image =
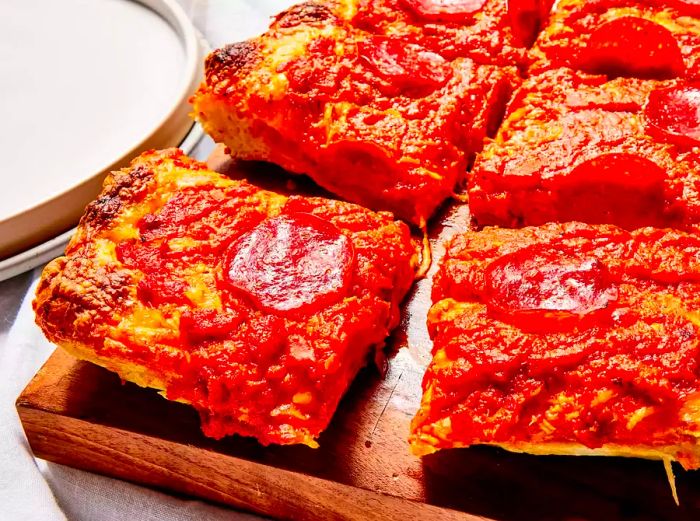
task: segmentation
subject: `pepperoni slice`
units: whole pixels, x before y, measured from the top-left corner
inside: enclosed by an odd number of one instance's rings
[[[690,147],[700,145],[700,86],[680,85],[672,87],[654,90],[650,94],[644,109],[644,113],[647,132],[655,137],[681,145]]]
[[[267,219],[241,237],[230,248],[225,270],[230,285],[248,295],[260,309],[276,312],[311,312],[341,298],[349,284],[354,257],[354,250],[348,237],[344,235],[332,224],[310,214],[298,213]]]
[[[573,327],[588,315],[595,315],[617,299],[617,290],[612,285],[607,267],[599,259],[579,256],[548,247],[544,245],[522,249],[502,257],[490,264],[485,273],[485,295],[489,312],[506,321],[528,330],[559,330]]]
[[[464,22],[467,17],[479,11],[484,7],[486,0],[403,0],[406,5],[418,16],[432,22],[448,22],[457,23]]]
[[[361,58],[373,67],[380,76],[399,89],[415,88],[422,89],[428,88],[434,90],[442,86],[448,80],[451,70],[449,64],[443,57],[420,46],[398,38],[378,37],[369,37],[358,45],[359,54]]]
[[[579,220],[591,223],[605,223],[614,224],[626,228],[636,228],[643,225],[667,226],[664,200],[666,171],[650,160],[633,154],[623,153],[609,153],[599,155],[585,160],[574,167],[568,174],[555,176],[548,180],[546,187],[557,192],[556,211],[560,220]]]
[[[665,171],[655,163],[648,159],[629,153],[608,153],[599,155],[580,162],[567,176],[561,176],[552,180],[552,186],[563,187],[587,184],[611,185],[644,188],[662,185],[666,177]]]
[[[687,15],[696,17],[700,15],[700,0],[668,0],[669,4],[683,15]]]
[[[586,48],[582,51],[579,66],[586,71],[614,76],[625,76],[664,79],[682,75],[685,67],[679,46],[671,32],[659,24],[642,18],[631,16],[625,16],[607,22],[599,26],[591,35]]]

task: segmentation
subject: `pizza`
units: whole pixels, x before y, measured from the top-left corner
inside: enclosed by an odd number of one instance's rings
[[[578,72],[568,69],[554,69],[528,79],[511,100],[506,117],[494,140],[486,146],[470,174],[468,191],[471,211],[479,225],[521,226],[576,220],[592,223],[614,224],[629,228],[644,226],[688,227],[700,221],[700,86],[682,79],[666,80],[648,80],[632,78],[615,78]]]
[[[465,57],[451,61],[405,36],[370,34],[353,26],[327,3],[309,2],[292,7],[275,18],[267,33],[257,38],[227,46],[212,53],[206,60],[206,78],[192,99],[195,116],[214,140],[226,144],[235,159],[270,161],[293,173],[307,173],[316,183],[342,198],[376,210],[388,210],[403,219],[422,227],[441,202],[451,195],[486,136],[494,131],[516,76],[514,68],[480,65]]]
[[[668,79],[677,77],[698,78],[700,71],[700,4],[695,0],[561,0],[555,5],[548,23],[540,34],[531,53],[534,61],[530,69],[530,73],[537,73],[550,68],[569,67],[597,74],[604,74],[612,77],[623,76],[659,79]]]
[[[552,0],[316,0],[296,5],[275,17],[264,35],[217,49],[206,58],[204,81],[192,97],[193,115],[216,142],[225,144],[233,159],[272,162],[292,173],[304,174],[343,200],[277,193],[216,173],[176,149],[144,152],[128,167],[107,177],[101,195],[89,205],[65,254],[44,269],[33,304],[38,324],[49,339],[77,357],[105,367],[127,381],[159,390],[168,399],[191,404],[199,413],[204,434],[215,439],[234,434],[254,437],[263,444],[304,444],[314,447],[357,372],[399,322],[399,305],[419,270],[420,243],[400,219],[426,230],[427,221],[468,176],[469,207],[477,224],[520,228],[487,228],[453,237],[434,281],[428,324],[434,355],[424,377],[421,406],[411,425],[410,445],[416,455],[482,443],[533,454],[618,455],[678,461],[687,469],[700,468],[700,237],[688,230],[700,224],[700,19],[699,0],[560,0],[552,10]]]
[[[700,236],[666,229],[644,228],[631,232],[609,225],[555,224],[517,229],[488,228],[454,236],[436,276],[427,324],[434,343],[432,361],[424,377],[422,404],[412,423],[412,452],[421,455],[443,449],[481,444],[494,445],[512,451],[537,454],[629,456],[679,462],[687,469],[700,468]]]
[[[399,303],[410,287],[417,264],[417,245],[407,226],[386,213],[375,213],[353,204],[316,197],[286,196],[260,189],[246,182],[228,179],[173,149],[143,153],[127,168],[107,176],[101,195],[88,206],[65,255],[49,263],[43,272],[33,305],[37,321],[47,338],[79,358],[96,363],[141,386],[159,389],[166,398],[192,404],[199,412],[204,433],[214,439],[233,434],[256,437],[261,443],[317,445],[316,439],[329,422],[339,401],[374,346],[380,346],[399,319]]]
[[[516,65],[523,70],[528,63],[527,47],[531,45],[549,13],[553,0],[357,0],[349,1],[352,23],[368,32],[382,34],[401,35],[449,59],[468,57],[480,63],[499,65]]]

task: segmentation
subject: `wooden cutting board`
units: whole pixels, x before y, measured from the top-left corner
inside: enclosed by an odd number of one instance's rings
[[[33,453],[48,460],[285,519],[332,519],[355,520],[385,519],[508,520],[700,520],[700,472],[686,472],[676,467],[680,507],[674,505],[661,462],[612,458],[527,456],[486,447],[446,451],[420,459],[409,454],[407,440],[410,421],[420,402],[422,373],[429,361],[431,347],[425,323],[435,262],[428,277],[418,283],[405,303],[402,324],[388,342],[388,370],[384,376],[373,366],[362,371],[342,402],[328,430],[319,438],[321,448],[315,450],[304,446],[262,447],[252,439],[233,437],[217,442],[201,435],[197,413],[189,406],[164,400],[156,392],[123,382],[114,374],[57,350],[17,399],[17,408]],[[466,228],[469,216],[465,205],[452,205],[438,218],[430,234],[436,259],[441,257],[443,239]],[[278,173],[268,176],[268,168],[252,167],[232,173],[248,177],[265,187],[278,186]],[[212,158],[214,166],[225,171],[229,166],[220,153]]]

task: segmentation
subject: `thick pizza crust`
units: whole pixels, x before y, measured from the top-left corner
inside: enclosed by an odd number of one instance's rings
[[[117,374],[122,380],[130,382],[144,388],[150,388],[158,391],[167,400],[167,384],[160,375],[145,366],[122,360],[100,356],[93,349],[86,345],[74,342],[62,342],[57,345],[76,358],[95,364]],[[289,432],[271,431],[266,434],[273,436],[280,436],[284,434],[288,444],[302,444],[314,448],[319,447],[315,437],[307,428],[297,428],[291,437]],[[181,399],[175,401],[190,405],[189,401]]]
[[[159,391],[163,391],[167,388],[167,384],[162,376],[150,370],[145,366],[126,361],[122,361],[116,358],[100,356],[89,346],[75,342],[63,342],[56,344],[77,359],[86,361],[102,367],[117,374],[122,380],[130,382],[144,388],[151,388]]]
[[[573,456],[606,456],[629,457],[666,461],[670,460],[679,462],[686,470],[700,468],[700,444],[690,444],[663,446],[658,447],[641,445],[627,446],[612,444],[605,444],[601,447],[591,448],[581,444],[571,443],[528,443],[524,442],[510,443],[488,443],[464,444],[457,442],[452,442],[452,448],[464,448],[476,445],[484,445],[498,447],[511,452],[538,455]],[[434,438],[426,434],[419,434],[412,437],[411,452],[417,456],[423,456],[438,452],[438,448],[434,446]]]

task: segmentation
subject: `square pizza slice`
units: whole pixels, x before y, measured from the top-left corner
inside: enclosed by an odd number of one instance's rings
[[[546,69],[565,66],[592,73],[615,77],[620,76],[660,79],[668,79],[677,77],[696,78],[700,75],[700,3],[694,0],[560,0],[556,5],[547,24],[537,40],[531,54],[534,60],[531,72],[536,73]]]
[[[467,58],[450,61],[404,37],[372,35],[354,28],[324,4],[311,2],[290,8],[275,19],[268,32],[260,37],[218,49],[206,59],[206,78],[193,98],[194,114],[214,140],[226,144],[234,158],[274,162],[292,173],[306,173],[321,186],[343,198],[377,210],[389,210],[405,220],[421,226],[466,174],[467,165],[481,146],[484,136],[495,129],[510,91],[514,72],[476,64]]]
[[[468,57],[480,63],[500,65],[514,65],[524,68],[528,60],[527,49],[533,42],[541,26],[545,22],[553,0],[351,0],[343,2],[353,24],[369,32],[384,34],[401,35],[449,59]]]
[[[608,223],[630,228],[645,226],[667,226],[682,227],[700,222],[700,86],[684,80],[646,80],[627,78],[608,80],[606,76],[588,74],[566,69],[555,69],[527,80],[513,98],[495,140],[486,145],[470,174],[469,189],[470,208],[478,224],[508,226],[537,225],[552,221],[578,220],[593,223]]]
[[[411,445],[416,454],[426,454],[442,449],[480,444],[495,445],[512,451],[538,454],[626,456],[679,461],[686,469],[700,468],[700,236],[666,229],[645,228],[631,232],[612,226],[575,223],[549,224],[539,228],[507,229],[489,228],[456,236],[451,241],[433,286],[433,303],[427,323],[434,343],[433,358],[423,380],[424,393],[420,409],[412,423]]]
[[[175,150],[144,153],[127,168],[107,177],[101,196],[90,204],[65,254],[44,268],[34,303],[36,319],[47,338],[76,356],[117,372],[122,379],[161,390],[168,399],[191,403],[200,413],[204,434],[217,439],[234,433],[255,437],[262,443],[317,445],[315,440],[329,422],[339,402],[358,370],[365,364],[372,347],[381,345],[399,318],[399,302],[410,287],[417,261],[417,245],[407,226],[386,213],[375,213],[353,204],[314,197],[280,195],[221,175]]]

